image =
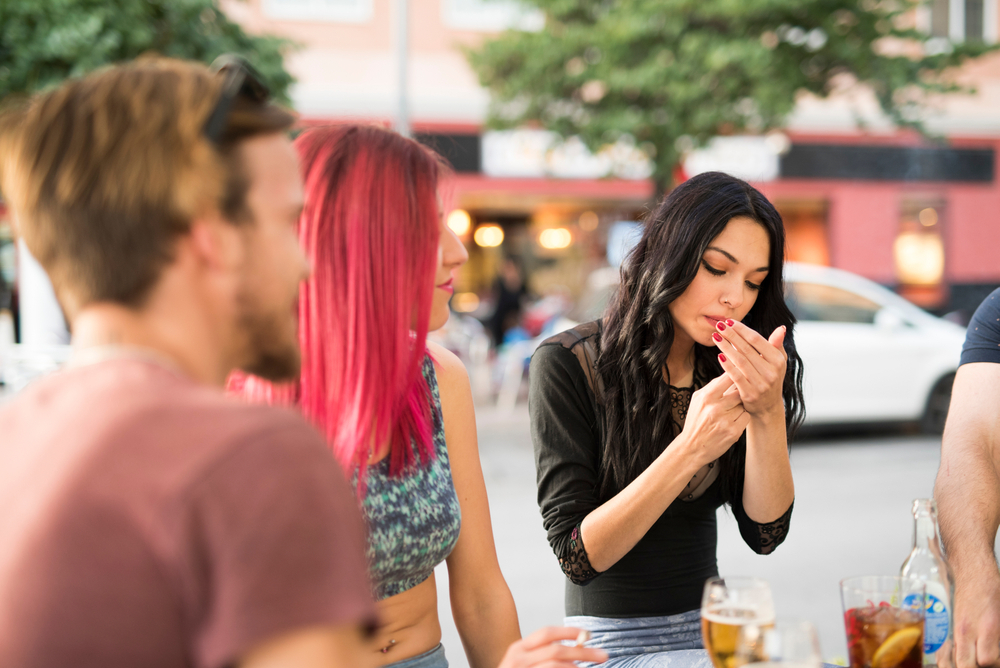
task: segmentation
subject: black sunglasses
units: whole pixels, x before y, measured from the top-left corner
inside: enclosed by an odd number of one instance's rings
[[[228,53],[218,57],[213,63],[211,67],[214,72],[225,77],[219,99],[204,125],[203,133],[208,140],[217,145],[220,143],[228,115],[234,101],[239,95],[255,103],[262,104],[270,100],[271,92],[258,72],[243,58]]]

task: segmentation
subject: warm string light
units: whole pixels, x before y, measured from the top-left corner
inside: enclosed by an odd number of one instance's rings
[[[937,211],[933,208],[925,208],[919,212],[918,219],[921,225],[925,227],[932,227],[937,224],[939,217]]]
[[[572,242],[572,236],[569,230],[563,227],[551,228],[542,231],[539,236],[539,243],[543,248],[550,249],[563,249],[568,247]]]
[[[447,221],[447,225],[454,233],[460,237],[466,235],[471,228],[472,223],[470,214],[466,211],[461,209],[457,209],[448,214]]]
[[[498,247],[503,243],[504,237],[503,229],[499,225],[493,224],[486,224],[478,227],[474,234],[474,240],[476,244],[482,247]]]
[[[918,232],[904,232],[897,236],[893,248],[898,277],[901,283],[912,285],[936,285],[942,281],[944,270],[944,249],[941,237],[935,234],[925,234]]]
[[[451,306],[454,311],[461,313],[468,313],[473,312],[480,306],[480,298],[473,292],[465,292],[463,293],[456,293],[451,300]]]

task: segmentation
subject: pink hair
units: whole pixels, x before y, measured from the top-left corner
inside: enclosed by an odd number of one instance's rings
[[[299,239],[312,265],[312,274],[300,290],[298,313],[303,364],[298,384],[272,385],[255,378],[233,377],[229,388],[248,398],[275,404],[298,404],[301,410],[324,434],[339,463],[350,473],[356,466],[363,481],[371,451],[388,441],[391,476],[434,456],[430,389],[422,373],[431,308],[439,233],[437,187],[443,168],[436,155],[418,143],[387,130],[370,126],[336,126],[310,129],[296,139],[305,185],[305,207],[299,222]]]

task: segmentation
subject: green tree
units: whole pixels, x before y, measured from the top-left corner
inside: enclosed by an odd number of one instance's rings
[[[106,64],[127,60],[150,53],[209,62],[222,53],[236,53],[246,58],[259,70],[278,99],[288,102],[287,90],[293,79],[284,69],[283,54],[292,44],[278,37],[249,35],[220,10],[218,0],[0,0],[0,99],[10,94],[30,93],[56,84],[68,77],[81,75]]]
[[[631,136],[654,161],[657,185],[666,189],[681,154],[715,136],[780,128],[802,90],[824,97],[839,87],[859,82],[871,88],[884,111],[900,126],[922,130],[921,107],[927,95],[965,90],[949,79],[949,70],[994,48],[978,43],[954,44],[940,38],[932,39],[912,27],[917,0],[526,0],[545,14],[545,28],[537,32],[508,31],[467,52],[468,59],[492,95],[489,126],[502,129],[531,122],[566,137],[577,135],[593,150],[624,136]]]

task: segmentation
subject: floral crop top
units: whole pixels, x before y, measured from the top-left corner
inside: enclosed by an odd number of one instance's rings
[[[401,593],[425,581],[432,573],[435,567],[449,555],[457,542],[461,526],[461,510],[453,483],[445,437],[439,391],[432,359],[428,354],[425,358],[422,371],[432,394],[433,437],[435,456],[433,460],[397,477],[389,476],[389,457],[385,458],[369,467],[366,474],[366,489],[361,510],[367,526],[367,544],[366,553],[375,601],[382,600]],[[357,488],[359,475],[355,472],[351,482]]]

